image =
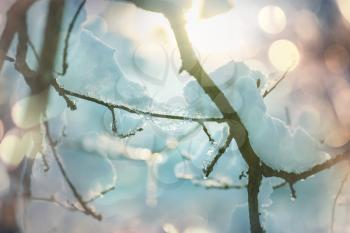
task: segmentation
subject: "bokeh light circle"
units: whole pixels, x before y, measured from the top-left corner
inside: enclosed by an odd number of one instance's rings
[[[295,44],[288,40],[281,39],[283,40],[278,40],[272,43],[269,49],[268,54],[269,59],[272,65],[277,69],[284,72],[285,71],[289,70],[290,71],[296,68],[300,61],[300,54],[298,49]]]
[[[276,6],[270,5],[271,6],[266,6],[262,8],[259,12],[258,17],[258,21],[259,25],[264,32],[271,34],[275,34],[279,33],[284,30],[287,20],[284,12],[281,8]]]

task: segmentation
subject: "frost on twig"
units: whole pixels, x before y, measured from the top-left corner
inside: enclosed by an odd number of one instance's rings
[[[115,189],[115,185],[99,193],[93,197],[91,197],[88,201],[84,200],[82,196],[76,188],[73,183],[70,179],[56,150],[56,146],[54,141],[52,137],[51,136],[48,123],[45,123],[46,134],[48,142],[49,145],[54,158],[64,179],[72,192],[77,201],[77,204],[72,204],[71,206],[76,209],[80,209],[82,213],[91,216],[96,219],[100,221],[102,220],[102,215],[98,213],[91,207],[88,204],[94,201],[102,196],[107,193]]]
[[[223,190],[230,189],[243,189],[247,188],[247,185],[243,185],[235,184],[232,182],[224,179],[216,178],[210,178],[204,179],[198,178],[200,179],[192,179],[191,181],[194,185],[208,189],[225,189]]]
[[[218,150],[218,151],[214,157],[209,163],[206,167],[203,168],[203,172],[205,177],[208,177],[213,170],[215,165],[223,154],[224,154],[227,149],[230,145],[230,144],[233,139],[233,135],[231,133],[226,139],[224,143]]]
[[[199,123],[202,127],[204,133],[207,135],[209,142],[214,143],[215,141],[212,137],[209,131],[204,122],[199,122]]]
[[[264,98],[270,94],[282,81],[286,78],[289,72],[290,68],[288,68],[282,76],[270,87],[269,88],[268,90],[264,90],[266,91],[262,94],[263,98]]]
[[[50,73],[49,77],[43,77],[49,80],[38,80],[38,74],[29,68],[26,62],[27,47],[29,40],[24,20],[21,16],[20,28],[16,27],[14,31],[9,31],[8,24],[5,28],[5,32],[1,39],[1,46],[0,69],[4,60],[13,61],[6,54],[15,33],[19,34],[15,64],[16,69],[22,74],[29,87],[35,92],[50,84],[64,99],[71,110],[77,109],[74,99],[81,99],[106,107],[112,114],[112,132],[121,137],[127,137],[136,134],[141,128],[126,135],[118,135],[115,111],[123,111],[133,114],[173,120],[190,121],[197,122],[201,127],[211,143],[213,139],[204,122],[211,122],[226,123],[229,127],[229,133],[224,144],[220,147],[213,160],[203,169],[206,176],[210,175],[218,161],[229,146],[232,140],[236,142],[239,150],[248,167],[248,183],[246,187],[248,191],[249,209],[249,217],[252,232],[264,232],[260,219],[258,196],[263,177],[278,177],[285,180],[285,184],[289,184],[293,197],[297,197],[293,186],[296,182],[300,181],[331,167],[338,163],[349,159],[348,152],[326,159],[323,154],[318,154],[303,167],[298,167],[302,161],[289,160],[282,156],[288,154],[292,159],[311,154],[305,152],[314,152],[314,148],[304,146],[304,139],[313,142],[304,131],[298,131],[300,138],[292,148],[302,148],[301,153],[294,153],[299,151],[292,151],[294,156],[280,150],[271,150],[258,144],[265,143],[267,134],[266,129],[277,127],[286,133],[289,128],[265,114],[266,110],[261,99],[250,99],[246,96],[257,93],[255,88],[260,88],[262,79],[252,80],[254,79],[239,80],[235,85],[240,96],[246,100],[254,100],[256,103],[246,102],[247,106],[240,106],[237,98],[233,98],[235,93],[230,96],[207,74],[196,57],[185,29],[185,23],[179,15],[179,9],[163,8],[155,10],[162,13],[168,18],[173,31],[176,38],[182,61],[181,70],[186,71],[194,78],[202,90],[214,104],[221,117],[202,118],[168,114],[146,111],[83,94],[66,88],[54,79],[52,51],[56,49],[58,37],[50,38],[52,29],[47,27],[43,53],[38,60],[40,65],[39,73]],[[55,148],[56,144],[50,135],[48,125],[46,122],[47,137],[54,157],[63,176],[78,202],[69,206],[74,209],[80,209],[86,214],[99,220],[103,217],[87,204],[108,192],[114,188],[112,187],[86,201],[78,192],[69,178]],[[61,75],[67,74],[68,68],[68,51],[69,39],[76,20],[85,2],[83,0],[70,24],[65,40]],[[222,189],[237,188],[231,183],[210,178],[206,180],[197,180],[193,177],[194,184],[208,188],[218,188]],[[263,93],[263,98],[274,90],[279,83],[286,77],[288,71],[271,88]],[[288,145],[292,140],[283,140],[279,145]],[[141,7],[140,1],[130,1]],[[56,202],[58,200],[41,198],[41,199]],[[29,6],[34,1],[25,1]],[[284,158],[284,160],[273,161],[279,158]],[[247,111],[247,109],[256,111],[252,113]],[[294,162],[292,169],[289,162]],[[318,155],[323,158],[319,159]]]

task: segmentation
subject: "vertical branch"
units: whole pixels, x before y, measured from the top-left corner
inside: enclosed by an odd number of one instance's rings
[[[62,19],[63,14],[64,0],[51,0],[49,6],[48,18],[44,35],[44,43],[41,54],[40,58],[39,67],[38,71],[31,82],[34,82],[30,86],[32,93],[37,93],[48,89],[49,81],[52,72],[57,50],[59,37],[60,37],[60,27]],[[25,169],[24,174],[26,174],[25,190],[23,191],[26,193],[30,193],[30,176],[32,172],[33,161],[28,161],[29,165]],[[42,104],[47,104],[48,98],[48,92],[46,92],[46,96],[43,96]],[[26,109],[27,112],[31,111],[31,109]]]
[[[252,233],[260,233],[264,232],[260,220],[258,197],[260,184],[262,179],[262,171],[261,162],[259,158],[252,149],[248,136],[248,132],[237,114],[224,94],[219,88],[211,79],[205,71],[198,60],[193,49],[185,28],[185,21],[178,12],[174,11],[175,12],[164,12],[164,14],[168,19],[174,33],[180,53],[182,61],[181,71],[184,70],[188,72],[191,76],[195,78],[198,83],[204,91],[210,98],[222,114],[224,118],[228,118],[227,122],[229,126],[229,140],[235,139],[238,145],[240,145],[239,150],[244,159],[248,165],[250,174],[248,188],[249,210],[251,230]],[[225,150],[225,148],[223,148],[210,166],[210,170],[206,170],[208,175],[217,162],[220,158]],[[226,141],[226,144],[230,145],[230,141]]]
[[[249,215],[251,232],[254,233],[263,233],[264,231],[261,225],[260,220],[259,204],[258,197],[260,187],[262,178],[262,172],[260,168],[259,170],[259,165],[257,164],[256,166],[252,167],[249,168],[248,175],[248,189],[247,187],[248,193]]]
[[[51,0],[49,5],[48,18],[45,30],[45,36],[42,48],[41,53],[39,64],[39,71],[38,69],[39,78],[38,82],[39,88],[42,87],[44,91],[51,82],[53,69],[54,67],[58,44],[60,37],[61,23],[62,23],[64,4],[64,0]]]
[[[50,145],[52,153],[61,173],[62,174],[64,179],[67,183],[74,196],[77,200],[79,204],[84,211],[82,212],[93,217],[98,220],[102,220],[102,215],[97,213],[91,208],[86,204],[88,203],[84,201],[83,198],[74,185],[68,176],[68,175],[63,165],[62,161],[61,161],[55,148],[55,143],[52,138],[50,132],[49,127],[47,122],[44,123],[49,146]]]
[[[339,198],[341,194],[346,182],[348,179],[350,175],[350,170],[348,171],[347,171],[344,177],[341,182],[341,184],[336,195],[334,199],[333,206],[332,205],[331,224],[330,229],[331,233],[334,233],[334,229],[335,215],[336,206]]]
[[[27,11],[30,7],[35,1],[36,0],[17,0],[11,7],[8,11],[7,14],[7,19],[6,24],[0,39],[0,71],[2,70],[3,64],[7,57],[7,53],[18,29],[19,23],[20,25],[19,19],[20,19],[25,16]]]
[[[110,107],[109,110],[111,111],[112,119],[112,132],[116,134],[117,132],[117,123],[115,114],[114,109],[115,108]]]
[[[82,9],[86,2],[86,0],[83,0],[78,7],[78,8],[73,17],[72,20],[69,25],[67,34],[64,40],[64,44],[63,59],[62,68],[62,72],[57,74],[64,76],[66,74],[68,67],[67,58],[68,56],[69,40],[75,24]]]

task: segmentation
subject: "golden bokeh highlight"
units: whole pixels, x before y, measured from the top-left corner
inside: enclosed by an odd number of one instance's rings
[[[261,29],[267,33],[272,34],[276,34],[282,32],[286,26],[287,21],[286,16],[284,12],[280,7],[271,5],[270,6],[266,6],[262,8],[259,12],[258,17],[258,22]]]
[[[28,141],[26,141],[26,139],[23,140],[15,135],[7,135],[2,141],[0,145],[0,157],[2,162],[9,166],[13,166],[15,167],[20,164],[24,157],[27,152],[28,146]]]
[[[46,101],[47,97],[47,91],[43,91],[43,92],[38,94],[29,96],[24,98],[17,101],[12,108],[11,115],[13,121],[17,127],[24,129],[28,129],[36,126],[47,119],[46,113],[47,103]]]
[[[13,133],[6,135],[0,144],[0,160],[8,166],[13,167],[17,167],[21,163],[25,156],[29,158],[35,158],[38,153],[42,151],[42,135],[39,128],[37,128],[27,132],[23,135],[19,135]]]
[[[163,225],[163,231],[166,233],[179,233],[179,232],[176,227],[172,224],[171,223],[167,223]]]
[[[350,23],[350,0],[337,0],[338,6],[340,11],[345,19]]]
[[[278,40],[272,43],[269,49],[268,54],[269,59],[271,63],[277,70],[281,71],[285,71],[289,70],[290,71],[296,68],[300,61],[300,54],[298,49],[294,43],[288,40]]]
[[[185,13],[185,18],[188,23],[194,22],[199,20],[201,15],[201,10],[203,7],[203,0],[192,0],[192,5],[190,9]]]

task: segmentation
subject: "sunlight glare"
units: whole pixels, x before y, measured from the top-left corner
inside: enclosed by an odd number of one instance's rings
[[[203,0],[192,0],[192,5],[190,9],[185,13],[185,16],[186,22],[191,23],[198,21],[200,19],[201,11],[201,10],[203,6]]]
[[[350,23],[350,0],[337,0],[338,6],[344,18]]]
[[[166,233],[178,233],[178,231],[175,226],[169,223],[167,223],[163,225],[163,231]]]
[[[274,6],[270,5],[272,6],[266,6],[261,9],[258,15],[258,22],[261,29],[267,33],[271,34],[275,34],[279,33],[284,30],[284,29],[286,25],[286,17],[284,12],[280,7]]]
[[[273,42],[270,47],[268,53],[269,59],[271,63],[274,67],[280,71],[285,71],[289,70],[290,71],[296,68],[296,67],[300,61],[300,54],[298,49],[295,44],[288,40],[278,40],[274,42]]]
[[[31,130],[27,131],[24,135],[15,130],[7,134],[3,139],[0,144],[0,160],[9,166],[14,167],[18,166],[21,162],[25,156],[34,159],[39,152],[42,151],[42,145],[43,135],[38,127]]]
[[[27,150],[27,142],[21,141],[23,140],[19,138],[15,135],[7,135],[2,141],[0,145],[0,157],[2,162],[9,166],[13,166],[16,167],[23,159]]]
[[[17,101],[12,108],[12,109],[11,113],[13,122],[15,123],[17,127],[21,128],[26,129],[33,127],[41,123],[43,118],[43,113],[45,112],[46,106],[45,100],[46,92],[42,92],[42,93],[34,95],[29,96]]]

